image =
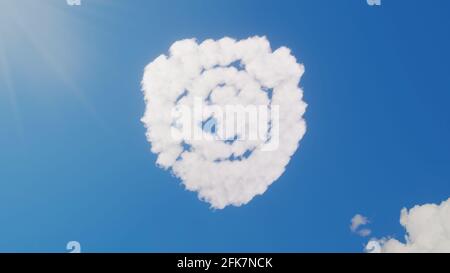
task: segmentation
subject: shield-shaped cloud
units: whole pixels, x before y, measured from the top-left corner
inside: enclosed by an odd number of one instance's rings
[[[303,117],[307,105],[302,101],[303,93],[299,86],[300,79],[304,71],[303,65],[298,64],[288,48],[282,46],[273,52],[266,37],[253,37],[238,41],[227,37],[219,40],[206,40],[199,44],[193,39],[180,40],[173,44],[168,55],[161,55],[146,66],[142,82],[142,87],[146,104],[146,110],[142,120],[147,129],[147,138],[151,145],[151,151],[157,155],[157,165],[170,171],[179,178],[188,190],[197,192],[200,199],[210,203],[213,208],[221,209],[229,205],[239,206],[248,203],[254,196],[263,194],[272,183],[282,175],[306,130],[306,126]]]

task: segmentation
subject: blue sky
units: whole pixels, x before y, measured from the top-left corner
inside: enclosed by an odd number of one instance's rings
[[[381,7],[370,7],[365,0],[267,1],[263,0],[227,1],[155,1],[83,0],[80,7],[67,6],[64,0],[0,0],[0,251],[64,252],[67,241],[78,240],[84,252],[223,252],[361,252],[367,239],[359,237],[349,231],[350,218],[358,212],[370,217],[374,237],[390,235],[403,239],[403,231],[398,222],[400,209],[423,203],[439,203],[450,196],[450,107],[449,52],[450,4],[447,0],[382,1]],[[246,206],[212,210],[192,192],[185,191],[179,180],[155,166],[156,156],[151,153],[140,119],[145,107],[140,89],[140,83],[145,65],[167,50],[175,40],[194,37],[201,41],[208,38],[218,39],[226,35],[240,40],[255,35],[266,35],[274,48],[286,45],[307,69],[301,81],[308,107],[306,115],[308,130],[282,177],[272,185],[264,195],[255,198]]]

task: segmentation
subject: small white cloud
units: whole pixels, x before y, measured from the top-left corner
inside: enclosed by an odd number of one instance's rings
[[[401,209],[400,224],[406,229],[405,242],[401,242],[394,238],[374,240],[368,242],[372,245],[367,245],[366,249],[370,248],[374,250],[374,246],[379,245],[378,251],[374,252],[403,253],[428,252],[443,252],[450,253],[450,199],[443,201],[440,205],[432,204],[417,205],[408,211],[406,208]]]
[[[367,228],[361,229],[359,229],[360,227],[369,223],[369,222],[368,218],[360,214],[356,214],[351,220],[350,230],[355,233],[363,237],[369,236],[371,234],[371,230]]]
[[[371,230],[367,228],[363,228],[365,229],[362,229],[358,231],[357,230],[357,234],[361,236],[362,237],[366,237],[370,235],[371,234]]]

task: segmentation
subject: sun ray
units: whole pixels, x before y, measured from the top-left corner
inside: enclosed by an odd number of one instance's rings
[[[8,96],[10,106],[12,110],[12,113],[18,136],[22,142],[24,138],[24,129],[22,121],[21,113],[17,99],[9,67],[7,56],[4,49],[2,41],[0,39],[0,79],[4,82],[4,86]]]
[[[40,37],[33,27],[31,19],[29,17],[31,11],[37,12],[45,10],[46,14],[40,14],[44,20],[44,26],[51,28],[46,30],[54,35],[58,35],[59,39],[63,40],[63,43],[66,42],[63,34],[67,34],[69,28],[66,24],[69,20],[70,15],[62,13],[47,2],[25,1],[28,5],[22,6],[7,5],[9,16],[9,22],[11,29],[13,23],[15,29],[10,31],[17,31],[24,34],[26,38],[47,64],[56,74],[59,80],[66,86],[66,90],[73,94],[74,96],[92,116],[102,129],[107,130],[108,127],[98,113],[94,106],[81,88],[76,83],[73,79],[64,61],[59,58],[50,50],[46,46],[47,40]],[[66,45],[62,44],[68,49],[65,55],[69,53],[73,55],[69,50],[71,47],[70,42]],[[9,86],[12,87],[12,81],[10,80]],[[18,106],[14,99],[16,110]],[[3,56],[9,53],[4,51]]]

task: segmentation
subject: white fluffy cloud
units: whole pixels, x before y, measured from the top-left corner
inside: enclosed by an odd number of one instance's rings
[[[363,237],[369,236],[371,234],[371,230],[366,228],[364,228],[360,229],[361,226],[366,225],[370,222],[369,221],[368,218],[360,214],[356,214],[356,215],[352,217],[351,221],[350,230],[355,233]]]
[[[432,204],[417,205],[409,210],[405,208],[401,209],[400,224],[406,229],[405,242],[401,242],[393,238],[374,240],[370,241],[367,249],[371,249],[377,252],[402,253],[422,252],[450,252],[450,199],[443,201],[440,205]]]
[[[210,39],[198,44],[195,39],[188,39],[175,42],[170,48],[169,55],[161,55],[146,66],[142,82],[146,105],[146,110],[142,120],[147,129],[147,138],[151,145],[152,152],[158,155],[157,165],[170,171],[179,178],[188,190],[197,192],[200,199],[210,203],[213,208],[221,209],[229,205],[239,206],[248,203],[254,196],[263,194],[270,185],[282,175],[306,130],[305,122],[302,117],[306,109],[306,103],[302,102],[303,93],[298,85],[304,69],[286,47],[281,47],[273,52],[266,37],[253,37],[238,41],[226,37],[216,41]],[[227,120],[213,111],[208,114],[203,113],[199,124],[194,123],[194,126],[202,127],[202,137],[173,136],[181,126],[174,115],[174,109],[181,107],[195,110],[195,104],[200,98],[204,107],[209,110],[231,105],[240,106],[265,106],[268,110],[267,128],[264,137],[256,139],[243,138],[243,130],[235,129],[235,124],[228,124]],[[212,120],[215,129],[204,133],[204,123]],[[254,126],[253,122],[245,121],[243,129]],[[258,114],[259,121],[263,115]]]

